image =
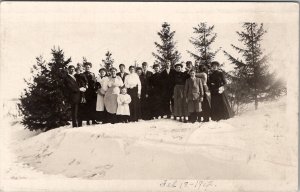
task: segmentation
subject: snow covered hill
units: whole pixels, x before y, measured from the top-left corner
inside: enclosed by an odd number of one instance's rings
[[[218,122],[198,123],[180,123],[173,120],[163,119],[124,124],[109,124],[72,128],[68,126],[59,128],[43,133],[30,132],[26,130],[18,123],[12,124],[8,122],[12,130],[10,139],[6,141],[9,146],[8,150],[13,152],[5,158],[10,162],[4,170],[4,178],[15,179],[46,178],[53,178],[108,179],[223,179],[269,179],[282,179],[295,178],[297,171],[297,130],[288,130],[285,113],[286,109],[286,101],[283,97],[280,101],[262,104],[258,111],[249,110],[242,115],[231,119]]]

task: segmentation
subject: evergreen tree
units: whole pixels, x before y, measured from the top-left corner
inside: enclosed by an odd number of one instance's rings
[[[104,65],[104,67],[108,72],[112,66],[113,68],[114,59],[112,57],[112,53],[109,51],[107,51],[105,55],[105,59],[103,60],[102,61]],[[99,66],[102,67],[102,65]]]
[[[162,28],[161,31],[157,33],[161,40],[162,44],[155,42],[155,46],[157,47],[157,53],[152,53],[152,54],[156,59],[155,63],[160,64],[163,69],[165,65],[168,60],[170,62],[172,67],[174,67],[174,65],[178,63],[181,58],[180,54],[176,49],[176,43],[174,40],[175,31],[171,31],[170,28],[170,24],[169,24],[165,22],[162,24]]]
[[[206,22],[201,22],[198,26],[193,28],[196,35],[196,37],[191,37],[190,41],[194,46],[197,51],[196,53],[190,52],[192,51],[187,51],[199,64],[203,64],[207,66],[209,69],[209,64],[213,61],[215,56],[220,49],[216,50],[218,51],[213,51],[211,47],[212,43],[214,43],[217,36],[217,34],[213,32],[214,28],[214,25],[210,26],[208,26]]]
[[[254,101],[256,110],[258,107],[258,102],[263,100],[269,97],[275,96],[270,94],[274,93],[273,89],[277,89],[279,86],[271,86],[274,82],[276,73],[271,73],[268,66],[268,56],[263,54],[263,50],[261,44],[264,34],[267,32],[264,28],[263,24],[251,23],[244,23],[242,27],[244,29],[237,33],[239,37],[239,41],[243,43],[243,47],[238,47],[234,45],[230,45],[242,56],[242,59],[236,58],[224,50],[224,54],[227,56],[231,63],[235,65],[235,70],[232,74],[231,83],[236,90],[233,94],[238,103],[239,102]]]
[[[19,107],[23,115],[22,123],[30,130],[40,130],[45,131],[62,126],[69,124],[68,121],[70,118],[69,110],[69,106],[66,100],[64,90],[64,78],[67,74],[67,65],[71,62],[71,58],[65,59],[63,50],[52,48],[52,60],[48,63],[41,57],[36,57],[36,65],[34,65],[31,71],[32,75],[32,81],[25,81],[28,87],[24,91],[20,99]]]

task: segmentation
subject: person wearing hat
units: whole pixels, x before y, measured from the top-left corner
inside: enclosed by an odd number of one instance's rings
[[[68,68],[68,75],[65,77],[64,82],[65,85],[67,89],[67,99],[70,104],[71,104],[71,108],[72,126],[75,127],[81,127],[82,125],[82,120],[78,114],[79,110],[79,106],[81,99],[81,92],[85,92],[86,90],[85,88],[80,86],[78,81],[75,77],[75,67],[72,65],[71,64]]]
[[[162,86],[162,82],[160,76],[160,67],[158,64],[154,64],[153,67],[154,72],[153,74],[149,79],[148,89],[149,97],[150,108],[151,114],[151,118],[160,118],[158,117],[162,116],[161,100]]]
[[[125,72],[125,65],[124,64],[120,64],[119,66],[120,72],[117,73],[117,76],[121,77],[122,81],[124,82],[125,81],[125,77],[129,74]]]
[[[139,74],[141,81],[142,85],[141,96],[141,115],[143,120],[150,120],[151,118],[151,110],[149,96],[149,91],[148,89],[149,85],[149,81],[150,77],[154,74],[152,72],[148,70],[148,64],[147,62],[143,62],[142,65],[142,69],[141,67],[138,71],[138,67],[136,72],[141,71],[140,76]]]
[[[222,119],[227,119],[233,117],[233,113],[231,109],[228,101],[227,96],[224,91],[225,90],[224,86],[226,85],[226,81],[225,77],[223,73],[219,68],[220,64],[216,61],[215,61],[211,63],[211,73],[209,77],[208,86],[210,90],[211,94],[211,119],[215,121],[218,121]]]
[[[162,81],[162,107],[163,115],[166,115],[168,119],[169,118],[171,117],[171,109],[173,108],[173,104],[174,102],[172,96],[173,96],[174,86],[174,78],[175,70],[171,68],[171,64],[170,61],[166,61],[165,65],[165,69],[160,73],[161,83]]]
[[[180,122],[186,122],[186,116],[188,116],[188,114],[185,105],[187,105],[184,95],[184,89],[186,78],[185,74],[182,71],[183,65],[181,64],[176,64],[175,67],[176,72],[174,76],[174,84],[175,84],[173,93],[174,92],[173,96],[174,100],[174,108],[173,113],[175,121],[176,120],[178,116]]]
[[[86,109],[87,121],[87,125],[90,125],[90,119],[92,122],[92,124],[98,124],[95,119],[96,117],[96,105],[97,97],[95,84],[96,82],[96,78],[94,73],[90,71],[92,67],[92,64],[89,62],[85,62],[83,65],[85,69],[85,72],[83,73],[87,79],[88,81],[88,87],[85,94],[86,98]]]
[[[99,71],[99,74],[96,80],[97,99],[96,106],[97,115],[96,120],[98,120],[102,122],[103,123],[105,123],[106,119],[105,120],[106,115],[105,117],[104,97],[106,92],[108,88],[107,85],[109,79],[106,75],[106,70],[105,68],[101,68]]]
[[[111,75],[112,76],[108,77],[107,88],[107,90],[104,97],[104,103],[107,113],[107,121],[111,123],[116,123],[117,121],[117,117],[116,115],[118,103],[117,104],[117,99],[118,95],[120,92],[120,86],[121,88],[124,84],[121,78],[122,77],[120,77],[116,75],[117,71],[117,69],[113,67],[110,70]]]
[[[134,66],[130,66],[129,68],[129,72],[130,72],[125,78],[124,84],[127,89],[127,93],[130,95],[131,99],[131,101],[129,105],[130,111],[130,121],[133,122],[137,122],[138,120],[141,116],[140,104],[141,90],[141,82],[139,77],[135,71],[135,67]]]
[[[196,72],[193,68],[191,71],[190,69],[190,78],[186,80],[185,85],[185,95],[186,101],[188,104],[188,111],[190,116],[189,117],[189,121],[193,123],[196,122],[202,109],[201,107],[201,103],[203,100],[204,93],[203,88],[203,84],[201,80],[201,79],[196,77]]]

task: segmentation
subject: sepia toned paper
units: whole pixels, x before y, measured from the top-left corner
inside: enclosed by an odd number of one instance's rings
[[[218,191],[298,191],[298,125],[299,37],[299,4],[291,2],[228,2],[224,3],[218,2],[1,2],[1,9],[1,119],[1,162],[0,166],[1,172],[0,186],[2,191],[195,191],[199,192]],[[223,121],[218,124],[210,122],[215,127],[210,129],[197,124],[192,125],[186,124],[174,131],[172,123],[160,124],[142,122],[141,127],[148,126],[145,130],[151,130],[145,133],[133,125],[116,124],[110,128],[72,130],[68,129],[56,130],[52,136],[41,133],[31,138],[44,138],[43,145],[36,140],[41,146],[46,145],[53,137],[57,145],[61,145],[62,149],[55,151],[61,159],[51,159],[39,166],[32,166],[24,155],[24,160],[15,158],[16,154],[38,155],[26,147],[35,146],[22,136],[14,137],[16,132],[11,119],[7,117],[7,108],[13,100],[17,100],[26,87],[24,79],[31,79],[30,70],[35,63],[35,58],[42,55],[48,62],[51,58],[51,48],[56,47],[63,48],[66,58],[71,57],[74,65],[86,57],[93,63],[93,72],[98,73],[101,61],[107,51],[112,51],[116,67],[123,62],[126,67],[147,61],[151,67],[155,60],[152,54],[156,49],[154,42],[159,41],[158,32],[163,22],[168,22],[175,31],[175,39],[183,61],[192,60],[187,50],[195,50],[189,41],[193,34],[193,29],[202,21],[214,26],[217,36],[214,48],[221,48],[215,59],[224,65],[224,70],[233,68],[222,50],[239,55],[230,47],[239,43],[236,31],[240,31],[243,22],[263,23],[267,31],[263,41],[264,53],[271,56],[270,65],[287,83],[287,94],[276,107],[266,102],[261,104],[263,111],[259,116],[255,116],[255,112],[250,112],[245,116],[234,117],[229,123]],[[71,169],[67,161],[65,166],[59,170],[54,166],[61,166],[60,161],[76,151],[98,150],[101,145],[105,146],[102,153],[112,153],[107,161],[118,162],[117,158],[122,158],[123,166],[113,163],[91,168],[101,156],[88,156]],[[285,125],[278,128],[273,128],[276,118],[281,118]],[[179,139],[179,143],[165,142],[171,135],[173,140]],[[234,123],[236,118],[237,125],[245,125],[246,129],[240,130]],[[260,123],[264,123],[264,130],[252,131],[257,127],[263,127]],[[282,111],[272,115],[269,106],[274,107],[274,111]],[[88,171],[99,169],[98,176]],[[101,141],[91,142],[92,137],[98,137]],[[181,128],[187,132],[177,134]],[[63,145],[58,139],[66,139]],[[119,156],[118,150],[125,155]],[[161,133],[158,126],[163,126]],[[266,129],[269,134],[262,134]],[[63,150],[70,152],[64,155]],[[218,144],[216,148],[210,147]],[[80,174],[75,169],[80,169]]]

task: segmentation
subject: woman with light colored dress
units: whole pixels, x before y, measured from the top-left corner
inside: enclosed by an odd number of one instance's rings
[[[98,119],[95,119],[103,123],[106,121],[104,101],[104,97],[107,90],[108,89],[107,84],[109,80],[109,79],[106,75],[106,70],[105,68],[101,68],[99,71],[99,74],[96,79],[97,100],[96,104],[97,118]]]
[[[107,90],[104,97],[104,104],[107,111],[108,116],[107,118],[108,122],[112,123],[116,123],[117,121],[116,115],[118,103],[117,104],[117,99],[118,95],[120,92],[120,87],[124,86],[123,85],[123,83],[122,78],[116,75],[117,71],[117,69],[115,68],[111,68],[110,71],[111,76],[109,78],[108,76],[107,87],[108,88]]]

